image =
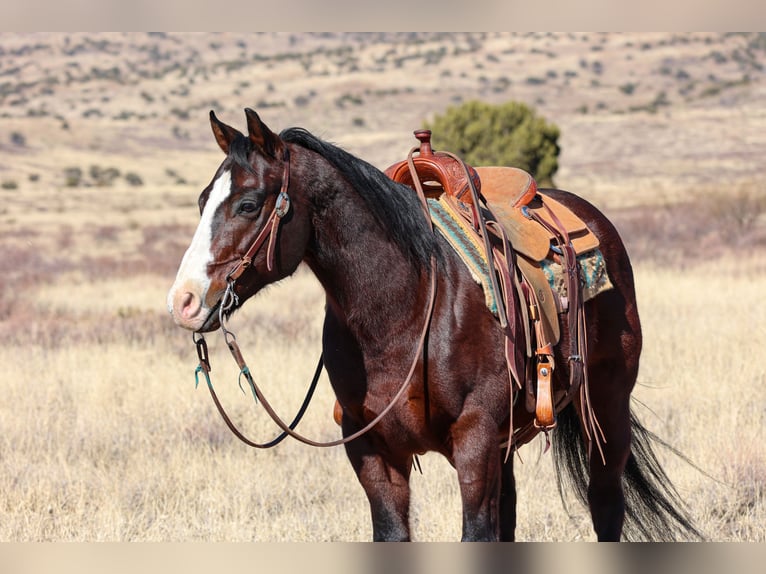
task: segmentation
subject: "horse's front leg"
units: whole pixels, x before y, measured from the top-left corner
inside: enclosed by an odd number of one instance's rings
[[[453,460],[458,476],[463,508],[463,541],[498,541],[500,532],[499,515],[501,475],[501,453],[497,443],[498,430],[495,424],[480,412],[464,413],[452,427],[453,451]]]
[[[346,444],[346,452],[369,501],[372,519],[373,541],[410,541],[409,515],[410,497],[409,477],[412,465],[412,456],[404,456],[401,460],[393,459],[377,452],[368,437],[363,436]]]

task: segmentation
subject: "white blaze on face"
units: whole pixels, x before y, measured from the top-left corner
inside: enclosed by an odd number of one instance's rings
[[[179,326],[192,330],[198,330],[204,323],[210,313],[210,308],[204,303],[210,284],[210,280],[207,273],[208,264],[213,261],[212,247],[212,226],[216,211],[229,195],[231,190],[231,172],[227,169],[214,181],[206,204],[203,210],[200,221],[191,242],[181,262],[176,279],[168,294],[167,301],[168,309],[174,320]]]

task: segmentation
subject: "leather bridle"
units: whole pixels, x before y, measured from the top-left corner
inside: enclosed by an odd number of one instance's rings
[[[306,411],[317,385],[323,366],[323,356],[320,356],[315,373],[302,405],[292,422],[288,424],[276,413],[256,383],[239,347],[234,334],[226,328],[225,323],[228,314],[238,303],[235,287],[238,280],[252,264],[253,259],[267,240],[266,266],[269,271],[273,270],[276,241],[280,224],[289,211],[291,205],[288,193],[290,172],[290,156],[288,148],[284,145],[282,185],[273,210],[260,231],[247,251],[226,275],[227,286],[219,305],[219,323],[226,343],[240,370],[239,379],[245,378],[256,401],[260,402],[273,421],[283,432],[267,443],[258,443],[247,438],[236,426],[225,411],[213,387],[209,374],[211,370],[207,344],[201,332],[194,332],[193,339],[200,362],[195,372],[196,385],[199,383],[199,373],[203,374],[212,398],[222,418],[233,434],[250,447],[263,449],[275,446],[288,436],[308,445],[318,447],[330,447],[345,444],[367,433],[387,415],[408,389],[419,360],[422,356],[432,317],[436,295],[436,258],[431,256],[430,277],[430,293],[419,341],[407,376],[396,394],[382,411],[364,427],[350,435],[334,441],[320,442],[305,437],[294,430]],[[430,218],[424,195],[421,199],[426,215],[430,225]]]
[[[250,247],[233,268],[228,273],[226,277],[227,285],[232,286],[231,290],[233,294],[233,285],[252,264],[252,260],[268,237],[269,241],[266,260],[268,272],[273,270],[276,239],[279,226],[283,217],[290,211],[290,199],[288,193],[290,170],[290,155],[288,147],[284,145],[283,160],[283,172],[281,188],[276,200],[275,206],[261,230],[254,240]]]

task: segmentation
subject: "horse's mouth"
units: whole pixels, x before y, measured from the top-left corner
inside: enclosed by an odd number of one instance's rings
[[[225,309],[221,310],[222,303],[222,299],[219,299],[217,303],[211,308],[208,316],[203,323],[197,330],[198,333],[205,333],[215,331],[221,327],[221,316],[222,314],[224,319],[228,320],[231,316],[239,307],[239,302],[236,300],[228,305]]]
[[[207,317],[201,326],[197,330],[198,333],[205,333],[217,330],[220,326],[220,311],[221,303],[220,300],[211,308]]]

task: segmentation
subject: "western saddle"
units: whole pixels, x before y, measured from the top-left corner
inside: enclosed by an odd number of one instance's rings
[[[523,391],[528,412],[535,414],[532,425],[515,430],[511,418],[508,441],[503,445],[509,450],[528,441],[540,431],[547,432],[556,426],[554,402],[562,406],[570,401],[584,378],[587,386],[585,331],[581,281],[577,255],[598,248],[598,240],[581,219],[560,203],[539,193],[534,179],[528,172],[512,167],[470,167],[454,154],[432,150],[430,130],[418,130],[413,133],[420,144],[411,150],[406,160],[393,164],[385,172],[389,177],[418,191],[422,202],[427,205],[426,198],[446,201],[469,225],[465,225],[485,248],[483,254],[490,272],[499,321],[506,333],[506,352],[510,381]],[[555,366],[553,348],[560,340],[559,314],[568,331],[570,374],[569,388],[563,397],[553,398],[552,373]],[[565,271],[566,295],[562,296],[552,289],[541,267],[541,261],[551,259],[562,265]]]

